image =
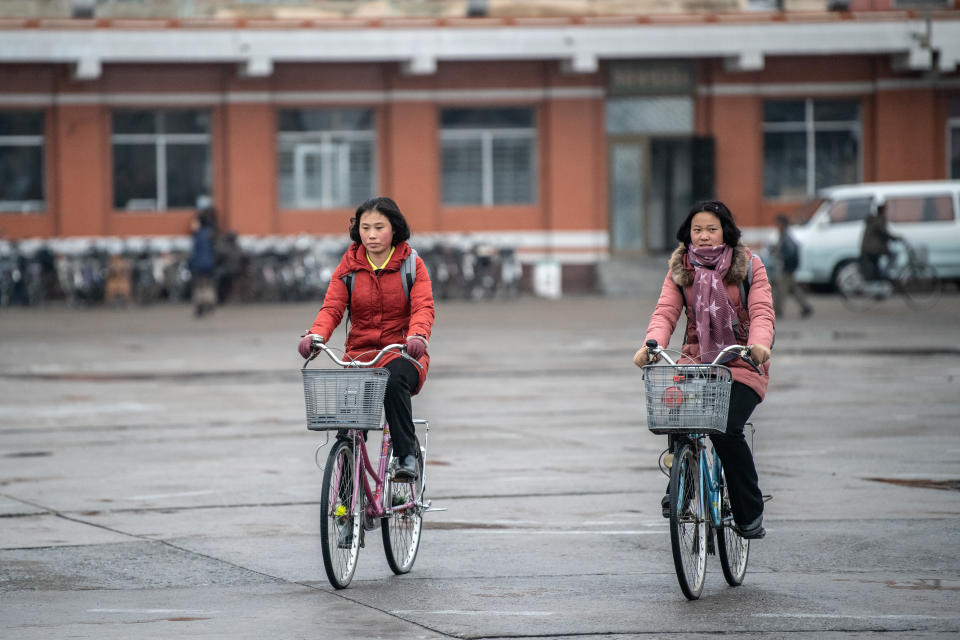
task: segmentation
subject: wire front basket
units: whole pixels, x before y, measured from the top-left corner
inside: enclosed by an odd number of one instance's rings
[[[729,368],[719,365],[648,365],[642,368],[645,385],[648,429],[655,434],[688,433],[725,434],[732,381],[732,375]]]
[[[383,368],[358,368],[354,369],[302,369],[306,410],[307,426],[309,430],[351,429],[372,430],[382,428],[381,416],[383,409],[383,400],[389,372]]]

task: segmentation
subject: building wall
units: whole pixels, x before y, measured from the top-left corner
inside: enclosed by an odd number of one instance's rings
[[[352,208],[329,210],[283,210],[278,207],[276,155],[276,108],[365,104],[376,108],[379,191],[397,199],[417,233],[539,233],[544,237],[523,248],[531,255],[576,255],[581,262],[602,259],[607,251],[601,238],[608,230],[607,146],[604,122],[605,67],[592,74],[565,73],[557,62],[442,63],[434,74],[408,76],[398,64],[277,64],[270,77],[243,79],[234,65],[108,65],[99,80],[73,81],[66,66],[0,65],[0,108],[43,108],[47,116],[46,193],[48,212],[33,214],[0,214],[0,228],[11,237],[185,234],[193,211],[117,212],[112,209],[110,109],[123,106],[144,106],[143,95],[156,99],[156,106],[201,106],[212,111],[213,196],[224,226],[245,234],[344,233]],[[763,195],[763,101],[768,97],[861,98],[863,180],[937,179],[946,177],[945,125],[948,101],[960,94],[960,87],[934,89],[918,75],[894,73],[887,58],[873,57],[767,58],[761,71],[729,72],[719,59],[699,62],[695,132],[716,138],[716,194],[729,204],[743,227],[771,225],[774,214],[801,206],[801,201],[765,201]],[[505,207],[444,207],[441,201],[438,109],[447,105],[531,105],[536,108],[539,173],[537,204]],[[555,242],[554,235],[566,233],[573,240]]]

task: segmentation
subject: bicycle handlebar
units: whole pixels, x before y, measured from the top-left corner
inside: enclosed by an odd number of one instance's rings
[[[728,353],[733,353],[753,368],[758,374],[763,375],[762,371],[750,356],[751,346],[737,345],[730,345],[721,350],[710,364],[715,365],[719,364],[722,357]],[[678,363],[672,359],[664,348],[660,347],[655,339],[650,339],[645,342],[651,356],[660,356],[664,358],[668,364],[676,366]]]
[[[410,361],[422,370],[423,366],[418,361],[407,354],[405,345],[398,343],[390,344],[380,349],[372,359],[367,361],[351,358],[347,355],[347,361],[336,356],[333,349],[326,345],[319,336],[314,335],[311,342],[311,355],[305,362],[302,368],[304,368],[322,352],[326,354],[332,361],[340,366],[358,368],[373,367],[388,353],[393,352]]]

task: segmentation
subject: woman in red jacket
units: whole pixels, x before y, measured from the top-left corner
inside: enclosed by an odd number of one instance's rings
[[[741,235],[728,208],[720,201],[705,201],[694,206],[676,234],[680,244],[672,255],[659,299],[648,326],[645,340],[654,339],[662,346],[667,345],[681,315],[687,315],[687,327],[683,346],[684,362],[712,361],[723,347],[733,344],[751,345],[751,357],[764,374],[759,374],[740,359],[725,363],[731,370],[733,378],[726,434],[710,436],[726,474],[734,519],[744,538],[761,538],[765,532],[762,525],[763,499],[752,454],[743,434],[744,425],[765,394],[769,378],[769,362],[774,335],[775,317],[770,286],[764,266],[740,240]],[[651,358],[645,345],[633,356],[636,366],[645,366]],[[750,282],[746,300],[741,300],[741,283]],[[664,515],[669,516],[669,497],[662,502]]]
[[[430,279],[423,261],[415,256],[415,276],[409,290],[409,301],[402,280],[402,264],[413,251],[406,241],[410,236],[409,227],[397,204],[391,198],[380,197],[363,202],[356,210],[349,232],[353,243],[347,250],[332,277],[321,308],[307,334],[300,340],[299,353],[309,358],[311,338],[315,335],[327,342],[349,308],[350,326],[346,341],[346,353],[353,358],[395,343],[406,344],[407,354],[419,362],[420,368],[398,354],[388,354],[381,362],[390,373],[384,400],[384,409],[398,463],[394,478],[398,480],[411,480],[417,477],[415,429],[412,416],[411,397],[422,389],[429,366],[428,346],[434,318],[434,304]],[[350,289],[343,277],[353,273]]]

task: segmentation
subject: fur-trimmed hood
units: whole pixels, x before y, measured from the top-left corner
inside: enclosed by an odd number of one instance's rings
[[[673,282],[682,287],[688,287],[693,284],[694,276],[694,270],[687,257],[688,250],[686,245],[680,244],[674,251],[669,261],[669,269]],[[751,264],[752,251],[745,245],[741,243],[734,248],[731,265],[724,279],[725,284],[737,284],[745,280]]]

